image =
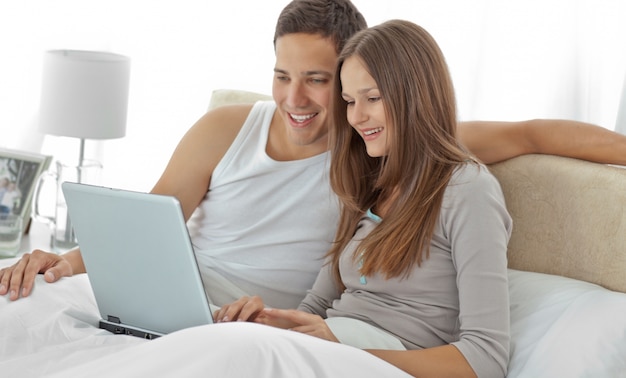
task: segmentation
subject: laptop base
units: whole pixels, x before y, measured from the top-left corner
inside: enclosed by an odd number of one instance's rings
[[[142,338],[151,340],[163,336],[160,334],[148,331],[135,328],[126,327],[120,324],[99,320],[99,328],[106,330],[114,334],[124,335],[128,335]]]

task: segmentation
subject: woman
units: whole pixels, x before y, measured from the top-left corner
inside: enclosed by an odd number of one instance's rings
[[[244,298],[217,311],[216,321],[250,320],[310,334],[333,341],[343,341],[353,333],[368,332],[390,346],[382,349],[365,349],[415,376],[506,376],[509,348],[509,315],[506,250],[512,224],[498,182],[456,139],[456,115],[453,85],[444,58],[434,39],[421,27],[407,21],[393,20],[358,33],[347,43],[338,60],[330,135],[331,153],[331,184],[342,204],[339,226],[333,246],[327,255],[328,261],[312,288],[297,310],[264,309],[260,297]],[[395,339],[401,346],[392,346]]]

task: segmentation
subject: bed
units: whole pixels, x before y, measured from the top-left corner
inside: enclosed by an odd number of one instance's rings
[[[50,285],[40,275],[37,279],[36,288],[31,297],[10,303],[5,297],[0,298],[0,377],[119,377],[164,376],[191,377],[199,376],[260,377],[405,377],[403,372],[359,349],[292,332],[250,323],[223,323],[187,329],[153,340],[145,340],[132,336],[114,335],[97,328],[99,316],[87,275],[78,275]],[[508,377],[626,377],[626,294],[606,289],[591,283],[548,274],[510,270],[512,351]],[[0,261],[2,266],[12,263],[14,259]]]
[[[501,183],[514,223],[514,229],[509,248],[509,276],[511,319],[511,356],[507,377],[569,377],[618,378],[626,375],[626,169],[552,156],[531,155],[517,158],[489,167]],[[36,288],[30,297],[14,302],[0,296],[0,377],[128,377],[148,376],[311,377],[406,377],[405,373],[360,349],[326,341],[293,332],[250,323],[230,323],[209,325],[187,329],[153,340],[145,340],[130,336],[112,334],[98,328],[99,315],[87,275],[78,275],[49,285],[37,276]],[[254,94],[227,91],[214,94],[215,103],[255,100]],[[0,260],[0,267],[12,264],[14,259]]]

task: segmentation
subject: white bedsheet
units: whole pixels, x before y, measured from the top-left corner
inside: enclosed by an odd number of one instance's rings
[[[35,289],[30,297],[13,302],[0,296],[0,377],[119,377],[164,376],[189,377],[201,376],[256,377],[406,377],[402,371],[359,349],[292,332],[250,323],[231,323],[210,325],[181,331],[150,341],[123,335],[113,335],[97,327],[99,316],[87,275],[78,275],[49,285],[38,275]],[[609,378],[626,377],[626,294],[609,291],[594,285],[561,277],[526,272],[510,271],[512,353],[508,377],[524,378],[529,377]],[[11,264],[16,259],[0,260],[0,267]]]
[[[120,377],[165,376],[188,377],[204,376],[229,377],[407,377],[405,373],[385,362],[359,349],[293,332],[250,323],[234,323],[216,324],[184,330],[150,341],[130,336],[112,334],[98,328],[99,313],[86,275],[64,278],[53,284],[46,283],[41,275],[37,277],[35,289],[30,297],[11,302],[5,297],[0,297],[0,377]],[[8,265],[15,260],[0,260],[0,266]]]

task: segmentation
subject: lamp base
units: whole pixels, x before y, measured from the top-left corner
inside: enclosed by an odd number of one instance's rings
[[[102,165],[99,162],[91,160],[83,160],[83,165],[67,165],[58,161],[56,163],[56,172],[46,172],[40,178],[38,184],[39,188],[34,199],[33,213],[33,217],[38,220],[49,224],[51,228],[51,247],[54,252],[59,253],[64,252],[76,246],[77,242],[67,210],[66,204],[62,190],[62,183],[66,181],[82,183],[86,184],[99,185],[101,180]],[[40,212],[42,197],[47,193],[42,189],[53,185],[55,190],[46,192],[54,196],[54,215],[47,215]]]

